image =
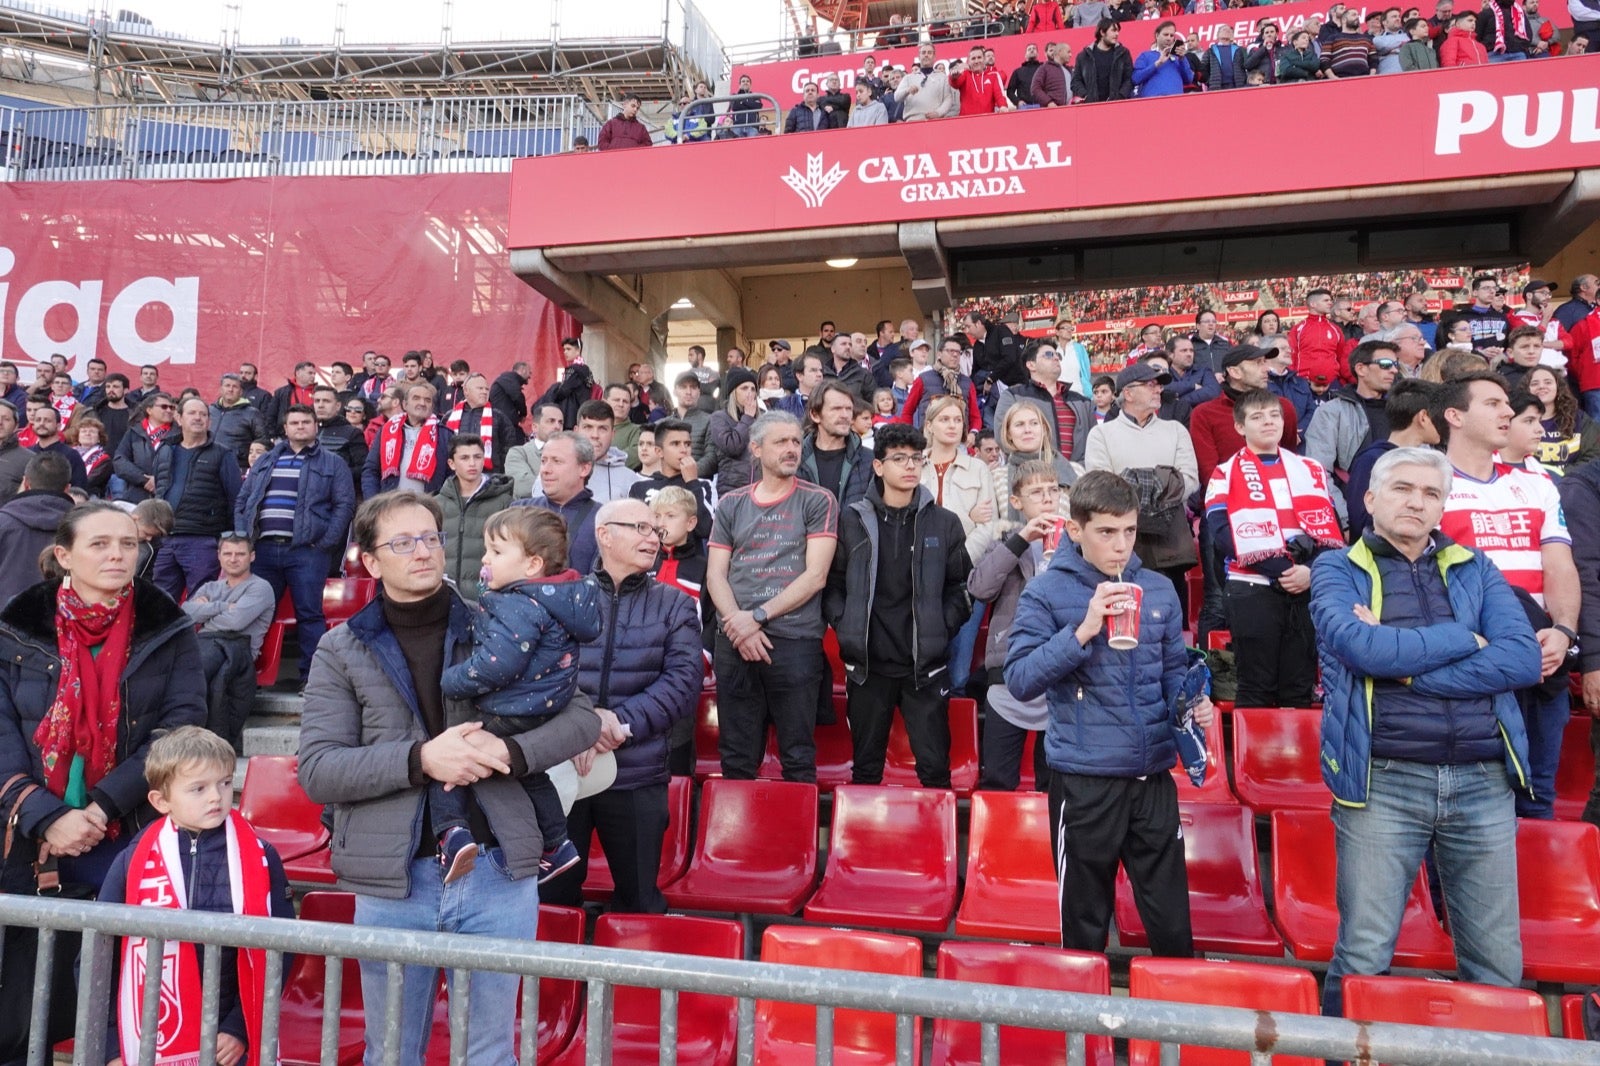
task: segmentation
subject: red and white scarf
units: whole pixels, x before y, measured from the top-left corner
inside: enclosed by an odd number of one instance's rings
[[[1508,44],[1504,11],[1498,3],[1491,3],[1487,6],[1493,18],[1495,26],[1495,46],[1491,51],[1504,52]],[[1513,29],[1516,36],[1524,40],[1529,40],[1529,36],[1525,11],[1522,4],[1513,2],[1511,6],[1513,15]]]
[[[141,423],[144,431],[152,446],[152,451],[158,451],[160,446],[165,442],[173,427],[177,423],[170,423],[163,425],[159,425],[151,421],[150,417],[145,417]]]
[[[159,1066],[199,1066],[202,994],[200,965],[195,945],[169,940],[163,943],[155,1063]],[[185,909],[188,896],[180,854],[180,835],[170,818],[164,818],[138,841],[129,861],[125,899],[129,905]],[[251,827],[237,811],[230,811],[226,824],[228,874],[234,914],[269,917],[271,882],[265,851]],[[118,1032],[123,1062],[138,1062],[147,950],[145,937],[124,938],[118,1001]],[[259,1066],[260,1031],[265,987],[265,952],[256,948],[237,950],[238,987],[247,1029],[249,1066]]]
[[[478,434],[482,441],[485,462],[484,467],[485,471],[493,471],[493,408],[487,405],[481,409],[480,414]],[[465,414],[466,406],[464,401],[454,405],[444,424],[454,433],[461,433],[461,424]]]
[[[1279,452],[1277,463],[1263,463],[1246,447],[1214,471],[1206,495],[1208,509],[1216,500],[1224,501],[1234,541],[1234,560],[1238,566],[1249,567],[1270,558],[1288,554],[1284,529],[1299,529],[1322,547],[1336,548],[1345,546],[1321,465],[1289,452]]]
[[[439,445],[439,418],[430,416],[419,429],[417,439],[403,474],[406,478],[425,483],[432,479],[437,469]],[[406,416],[402,414],[390,418],[380,430],[379,439],[381,466],[380,476],[384,479],[400,475],[406,423]]]
[[[51,405],[57,412],[63,425],[69,422],[73,414],[79,405],[79,399],[69,394],[60,396],[51,395]]]

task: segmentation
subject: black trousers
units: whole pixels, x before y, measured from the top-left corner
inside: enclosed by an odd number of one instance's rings
[[[1316,680],[1316,639],[1309,611],[1309,594],[1289,594],[1278,588],[1231,580],[1226,583],[1238,682],[1235,705],[1239,707],[1310,707],[1314,693]]]
[[[899,708],[910,742],[920,785],[931,788],[951,788],[948,674],[943,674],[935,681],[918,687],[913,677],[893,678],[870,674],[863,683],[848,686],[847,713],[853,744],[853,784],[879,784],[882,780],[889,734],[895,709]]]
[[[669,817],[666,783],[625,790],[609,790],[577,801],[566,819],[568,833],[584,860],[540,888],[542,901],[565,906],[582,906],[581,888],[586,877],[592,836],[597,833],[611,869],[615,889],[609,909],[616,912],[661,914],[667,911],[667,901],[656,884]]]
[[[247,634],[201,632],[198,637],[202,669],[206,682],[208,710],[206,727],[232,744],[236,751],[242,751],[242,734],[245,723],[251,712],[257,688],[254,659],[250,651],[250,639]]]
[[[1106,949],[1114,909],[1115,877],[1119,864],[1126,868],[1153,955],[1192,958],[1193,952],[1185,857],[1175,784],[1170,773],[1158,772],[1144,779],[1100,777],[1053,772],[1049,788],[1052,843],[1058,875],[1063,948],[1099,952]]]
[[[984,790],[1017,791],[1021,781],[1021,759],[1029,732],[1004,719],[991,706],[987,710],[983,722],[980,752],[980,775],[978,788]],[[1036,731],[1033,758],[1035,791],[1047,791],[1050,774],[1045,758],[1043,731]]]
[[[721,633],[717,633],[713,664],[718,685],[719,753],[724,778],[755,780],[764,756],[768,722],[775,728],[784,780],[816,782],[815,730],[820,686],[827,667],[820,639],[772,638],[771,663],[746,662]]]

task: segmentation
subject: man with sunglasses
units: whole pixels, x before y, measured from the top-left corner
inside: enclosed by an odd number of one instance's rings
[[[1355,457],[1372,442],[1387,439],[1390,433],[1385,397],[1400,371],[1399,347],[1388,339],[1362,342],[1350,355],[1350,368],[1355,378],[1354,386],[1337,388],[1317,409],[1305,431],[1303,454],[1318,461],[1335,478],[1342,490],[1330,493],[1343,525],[1349,526],[1342,486],[1347,480]]]

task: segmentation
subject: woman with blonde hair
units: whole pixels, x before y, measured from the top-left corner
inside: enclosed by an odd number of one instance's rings
[[[967,429],[967,401],[961,396],[945,395],[933,398],[926,408],[923,427],[929,444],[928,460],[922,469],[921,482],[938,504],[958,516],[966,533],[965,548],[973,564],[982,557],[995,538],[996,490],[992,473],[986,463],[968,454],[964,446]],[[976,604],[972,614],[951,641],[949,661],[952,693],[962,693],[970,676],[971,660],[984,609],[983,604]]]
[[[1056,468],[1059,487],[1069,489],[1081,473],[1077,466],[1059,455],[1047,429],[1042,409],[1034,402],[1012,404],[1001,420],[996,436],[1008,463],[1003,473],[997,473],[994,479],[996,512],[1001,517],[994,534],[1001,537],[1022,525],[1021,515],[1010,505],[1010,486],[1020,467],[1025,462],[1041,460],[1052,462]]]

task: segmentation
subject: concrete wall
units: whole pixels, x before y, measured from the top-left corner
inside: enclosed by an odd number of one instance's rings
[[[744,332],[754,345],[763,346],[771,338],[789,338],[798,352],[804,343],[815,342],[822,317],[831,317],[840,332],[861,331],[871,336],[875,322],[884,319],[900,320],[907,317],[921,317],[912,293],[909,271],[903,267],[871,269],[850,269],[747,276],[740,282]]]

